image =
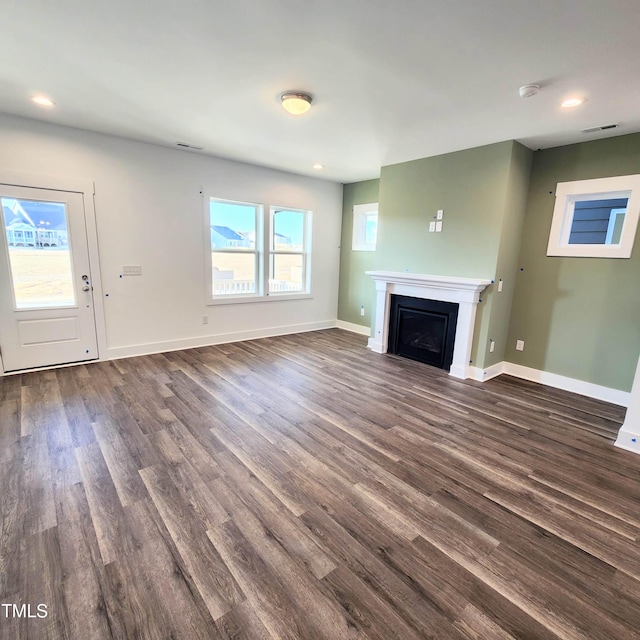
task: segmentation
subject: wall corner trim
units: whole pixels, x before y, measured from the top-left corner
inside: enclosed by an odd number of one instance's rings
[[[370,327],[357,324],[341,320],[337,320],[335,326],[337,328],[345,330],[354,333],[362,335],[369,337],[371,333],[371,329]]]
[[[505,362],[499,362],[487,368],[482,368],[471,366],[468,367],[467,374],[467,378],[482,382],[489,380],[504,373],[504,368]]]
[[[640,431],[628,431],[623,427],[620,431],[614,445],[619,448],[638,454],[640,454]]]
[[[615,443],[617,447],[640,454],[640,360],[639,358],[637,366],[627,411],[624,423],[621,428]]]

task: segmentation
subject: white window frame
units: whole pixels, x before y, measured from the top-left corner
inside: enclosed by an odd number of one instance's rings
[[[303,209],[279,206],[271,206],[269,216],[269,250],[268,263],[266,269],[267,276],[265,280],[266,292],[269,297],[275,298],[309,297],[311,292],[311,251],[312,229],[312,212],[308,210]],[[272,258],[277,255],[302,255],[302,290],[293,292],[271,292],[269,289],[272,278],[271,269],[273,263]],[[282,211],[287,211],[304,214],[303,231],[302,251],[292,251],[276,250],[274,247],[274,239],[275,227],[274,220],[275,214]]]
[[[375,214],[377,222],[378,216],[378,211],[379,207],[378,203],[354,204],[353,212],[352,251],[375,251],[377,243],[377,229],[376,232],[376,242],[370,243],[366,243],[366,227],[367,217],[372,214]]]
[[[201,193],[203,200],[203,234],[205,281],[205,304],[209,306],[304,299],[312,298],[312,271],[311,267],[312,247],[313,212],[305,208],[284,206],[249,200],[230,198],[208,192],[202,189]],[[210,205],[211,201],[258,207],[255,249],[247,250],[234,249],[225,251],[231,253],[255,253],[257,265],[256,270],[256,292],[252,294],[241,294],[213,295],[212,252],[226,252],[219,249],[213,249],[211,245],[211,232]],[[305,219],[303,252],[274,252],[290,254],[303,253],[303,290],[294,292],[269,292],[270,261],[272,253],[273,211],[292,211],[304,213]]]
[[[211,196],[204,197],[205,205],[205,265],[206,299],[207,305],[226,304],[240,302],[248,302],[260,300],[264,297],[263,257],[264,235],[264,206],[259,203],[235,200]],[[213,201],[229,204],[251,207],[255,207],[255,239],[254,248],[214,249],[211,242],[211,221],[210,206]],[[223,294],[213,295],[213,280],[212,253],[225,253],[237,255],[254,255],[255,292],[246,294]]]
[[[605,244],[611,244],[617,221],[618,216],[622,215],[626,215],[626,209],[612,209],[610,218],[606,234]]]
[[[630,258],[632,252],[640,214],[640,174],[623,176],[557,183],[555,204],[547,251],[547,256],[610,258]],[[571,230],[576,202],[593,200],[623,198],[628,198],[626,213],[619,244],[613,245],[601,244],[568,244]]]

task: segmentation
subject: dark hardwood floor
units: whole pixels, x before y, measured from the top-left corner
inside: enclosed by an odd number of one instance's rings
[[[624,414],[622,408],[503,376],[483,384],[455,380],[438,370],[392,356],[380,356],[365,349],[365,338],[335,329],[0,378],[0,604],[47,605],[48,617],[18,618],[0,607],[1,638],[40,638],[329,639],[364,638],[381,640],[638,639],[640,626],[640,457],[611,446]]]

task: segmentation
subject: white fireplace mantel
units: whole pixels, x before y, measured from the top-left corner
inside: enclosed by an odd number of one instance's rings
[[[366,275],[370,276],[375,282],[377,292],[373,335],[368,342],[368,347],[378,353],[386,353],[388,348],[388,339],[390,302],[391,294],[455,303],[459,305],[454,347],[453,360],[449,374],[460,379],[466,379],[470,360],[476,312],[481,292],[493,281],[486,279],[478,279],[418,274],[403,272],[367,271]]]

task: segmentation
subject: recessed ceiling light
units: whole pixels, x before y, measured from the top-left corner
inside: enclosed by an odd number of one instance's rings
[[[287,112],[293,115],[301,115],[308,111],[311,107],[312,97],[308,94],[300,92],[286,92],[281,96],[282,106]]]
[[[319,163],[315,163],[313,166],[313,169],[320,170],[324,168],[324,165],[323,165]]]
[[[48,98],[44,96],[35,96],[31,98],[33,102],[41,106],[50,107],[51,107],[55,106],[55,102]]]
[[[563,100],[561,103],[561,107],[566,108],[573,108],[581,105],[587,100],[582,97],[573,97]]]

